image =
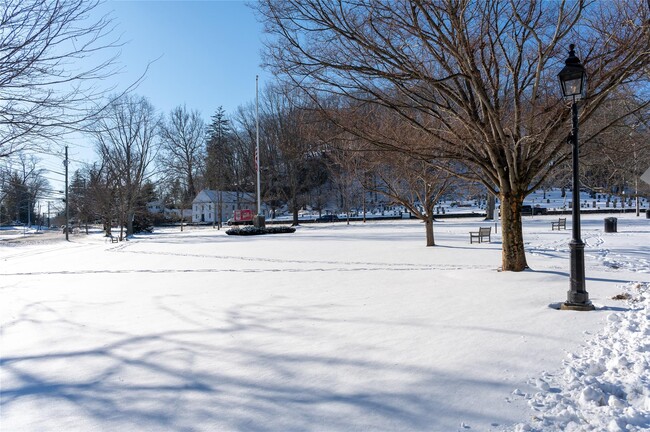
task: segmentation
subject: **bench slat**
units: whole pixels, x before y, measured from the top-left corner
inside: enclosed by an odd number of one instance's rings
[[[477,239],[479,243],[480,243],[486,239],[487,239],[487,243],[491,241],[491,227],[479,227],[479,231],[477,232],[470,232],[470,243],[473,243],[473,239]]]
[[[558,218],[558,221],[553,221],[551,222],[552,226],[552,230],[553,230],[557,229],[558,231],[561,229],[565,229],[566,231],[566,218]]]

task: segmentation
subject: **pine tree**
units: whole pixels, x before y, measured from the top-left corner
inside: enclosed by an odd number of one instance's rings
[[[206,169],[206,179],[208,188],[213,189],[224,189],[236,182],[233,178],[233,162],[235,158],[230,144],[233,137],[231,125],[222,106],[220,106],[212,117],[212,121],[208,127],[207,131],[206,154],[207,152]]]

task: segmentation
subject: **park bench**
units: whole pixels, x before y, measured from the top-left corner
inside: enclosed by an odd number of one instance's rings
[[[566,218],[558,218],[558,221],[553,221],[551,222],[552,226],[552,230],[558,230],[562,229],[566,230]]]
[[[115,236],[114,237],[111,233],[110,235],[109,233],[108,238],[111,242],[112,243],[117,243],[119,241],[119,237]]]
[[[480,227],[478,232],[470,232],[470,243],[473,243],[474,240],[476,240],[480,243],[486,240],[489,242],[491,241],[491,227]]]

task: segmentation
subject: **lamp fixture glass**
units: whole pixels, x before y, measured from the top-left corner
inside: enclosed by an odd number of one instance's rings
[[[558,75],[564,97],[568,98],[572,98],[575,100],[583,98],[586,96],[586,72],[584,67],[575,54],[575,45],[571,44],[570,46],[569,57],[565,60],[565,65]]]

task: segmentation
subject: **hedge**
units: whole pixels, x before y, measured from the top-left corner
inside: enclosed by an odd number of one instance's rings
[[[243,236],[250,235],[277,234],[287,233],[291,233],[295,232],[295,228],[291,227],[283,226],[275,226],[260,228],[253,226],[245,226],[241,227],[234,227],[227,230],[226,233],[228,235],[239,235]]]

